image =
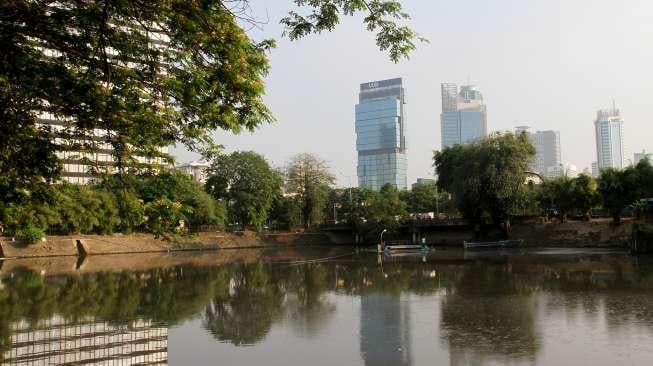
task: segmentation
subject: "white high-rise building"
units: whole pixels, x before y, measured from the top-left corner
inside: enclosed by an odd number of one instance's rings
[[[600,110],[597,113],[597,117],[594,123],[595,127],[597,156],[597,165],[599,170],[611,167],[621,169],[624,167],[624,150],[623,129],[624,121],[619,110],[614,107],[612,109]]]
[[[592,162],[591,167],[591,173],[592,177],[597,178],[598,178],[600,174],[600,170],[598,166],[598,162]]]
[[[653,164],[653,153],[647,152],[645,150],[641,150],[643,151],[639,153],[634,153],[634,157],[633,164],[636,165],[642,160],[646,158],[648,158],[651,163]]]
[[[531,166],[533,171],[545,176],[549,176],[549,171],[554,172],[560,171],[559,167],[562,165],[561,158],[560,132],[551,130],[539,131],[532,133],[529,132],[529,127],[525,126],[519,126],[514,130],[518,133],[527,133],[531,138],[533,144],[536,149],[536,156]]]
[[[442,104],[441,123],[441,146],[443,149],[457,144],[463,144],[487,136],[487,119],[486,106],[483,100],[482,94],[472,85],[461,86],[459,91],[456,84],[448,83],[443,83],[441,86]]]

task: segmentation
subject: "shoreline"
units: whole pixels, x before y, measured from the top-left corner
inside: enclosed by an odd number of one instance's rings
[[[317,245],[338,247],[347,246],[354,246],[353,238],[326,232],[291,232],[259,233],[246,231],[237,233],[217,232],[200,232],[188,237],[182,237],[175,241],[164,240],[145,233],[102,235],[58,235],[48,236],[41,242],[29,245],[11,241],[9,237],[0,237],[0,259],[75,257],[103,255],[218,251],[224,249],[259,249]],[[626,248],[630,239],[632,222],[625,222],[619,226],[612,226],[607,220],[595,220],[590,222],[580,221],[571,221],[563,224],[555,223],[521,223],[513,225],[512,237],[525,240],[524,247],[595,248]],[[423,233],[427,240],[427,244],[434,247],[457,247],[470,234],[456,229],[452,231],[444,231]]]

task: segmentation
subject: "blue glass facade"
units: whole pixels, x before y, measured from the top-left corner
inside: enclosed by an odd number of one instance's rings
[[[358,103],[355,108],[355,117],[356,145],[358,156],[357,174],[359,186],[376,190],[389,183],[400,189],[406,189],[407,183],[405,137],[405,127],[403,91],[401,79],[386,80],[362,84]]]
[[[486,108],[481,95],[473,86],[462,86],[457,94],[457,85],[446,83],[442,85],[442,100],[441,127],[441,144],[443,149],[458,144],[464,144],[483,137],[487,135],[487,125]]]

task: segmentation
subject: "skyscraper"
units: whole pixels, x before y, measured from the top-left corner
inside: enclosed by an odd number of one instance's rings
[[[441,124],[441,129],[442,149],[457,144],[463,144],[483,137],[487,135],[487,118],[486,107],[483,101],[482,94],[472,85],[461,86],[459,91],[456,84],[444,83],[441,86],[442,103]]]
[[[529,127],[525,126],[519,126],[515,128],[516,133],[527,133],[529,136],[536,150],[536,157],[530,167],[533,171],[545,176],[550,176],[556,172],[560,171],[560,167],[562,166],[561,157],[560,132],[552,130],[537,131],[533,133],[529,132]]]
[[[623,127],[624,121],[620,114],[620,111],[613,106],[613,109],[599,110],[595,122],[596,145],[597,151],[597,164],[599,169],[609,168],[610,167],[622,169],[624,166],[624,156]]]
[[[405,101],[401,78],[383,80],[360,84],[359,102],[355,107],[355,128],[357,136],[356,145],[358,156],[357,174],[359,186],[375,190],[379,190],[384,185],[389,183],[401,190],[407,187],[405,125],[406,121],[404,109]]]
[[[646,152],[646,150],[642,150],[642,152],[640,153],[634,153],[634,156],[633,165],[637,165],[641,160],[645,159],[649,159],[650,162],[653,163],[653,153]]]

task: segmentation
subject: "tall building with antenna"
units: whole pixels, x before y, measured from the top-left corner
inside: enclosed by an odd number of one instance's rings
[[[623,135],[624,121],[619,111],[616,107],[614,101],[612,109],[608,109],[598,110],[595,122],[596,147],[597,153],[597,165],[598,169],[613,168],[623,169],[624,165],[624,139]]]

